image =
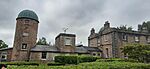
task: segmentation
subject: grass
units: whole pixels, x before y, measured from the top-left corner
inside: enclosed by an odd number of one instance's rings
[[[91,62],[81,63],[77,65],[72,65],[58,66],[49,66],[41,64],[42,65],[36,66],[29,66],[31,65],[28,66],[26,65],[22,66],[18,66],[10,65],[9,64],[8,69],[150,69],[149,66],[150,68],[150,64],[138,63],[126,62],[122,62],[115,61],[111,62]]]

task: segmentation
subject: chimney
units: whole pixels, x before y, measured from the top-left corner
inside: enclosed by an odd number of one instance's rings
[[[104,25],[104,29],[109,28],[110,28],[110,24],[109,21],[106,21]]]
[[[95,29],[93,27],[91,30],[91,34],[92,36],[95,32]]]
[[[138,31],[141,31],[142,25],[140,24],[138,24]]]

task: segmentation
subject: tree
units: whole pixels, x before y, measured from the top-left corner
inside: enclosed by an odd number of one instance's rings
[[[48,44],[45,37],[42,37],[41,39],[40,37],[37,43],[37,45],[48,45]]]
[[[131,27],[133,26],[127,27],[127,25],[123,25],[119,27],[116,28],[118,29],[128,31],[132,31],[133,28]]]
[[[2,40],[0,40],[0,49],[3,48],[7,48],[8,46],[9,45],[5,44],[6,43]]]
[[[150,45],[134,44],[129,44],[131,45],[128,45],[124,47],[122,52],[125,54],[127,54],[128,58],[134,59],[139,61],[142,62],[150,62]]]

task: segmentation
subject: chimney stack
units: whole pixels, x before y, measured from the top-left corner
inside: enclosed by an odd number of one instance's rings
[[[110,28],[110,24],[109,21],[106,21],[104,25],[104,29],[109,28]]]

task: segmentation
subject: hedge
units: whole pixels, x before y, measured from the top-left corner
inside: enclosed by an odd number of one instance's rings
[[[34,65],[39,66],[39,63],[33,62],[4,62],[0,63],[0,64],[11,65],[18,65],[16,66],[25,65]]]
[[[61,66],[66,64],[61,63],[51,62],[46,64],[49,66]]]
[[[84,62],[92,62],[97,60],[97,57],[89,56],[55,56],[55,62],[57,62],[65,64],[76,64]]]
[[[99,59],[95,61],[102,62],[110,62],[114,61],[125,62],[139,62],[137,60],[131,59],[127,59],[115,58],[112,58],[108,59]]]
[[[150,64],[139,63],[125,62],[89,62],[85,63],[81,63],[77,65],[72,65],[58,66],[49,66],[45,65],[47,66],[42,65],[36,66],[8,66],[8,69],[150,69],[149,66],[150,68]]]
[[[76,56],[55,56],[55,62],[57,62],[65,64],[78,64],[79,62],[78,61],[78,57]]]
[[[80,63],[85,62],[92,62],[97,60],[97,57],[89,56],[79,56],[78,58]]]

